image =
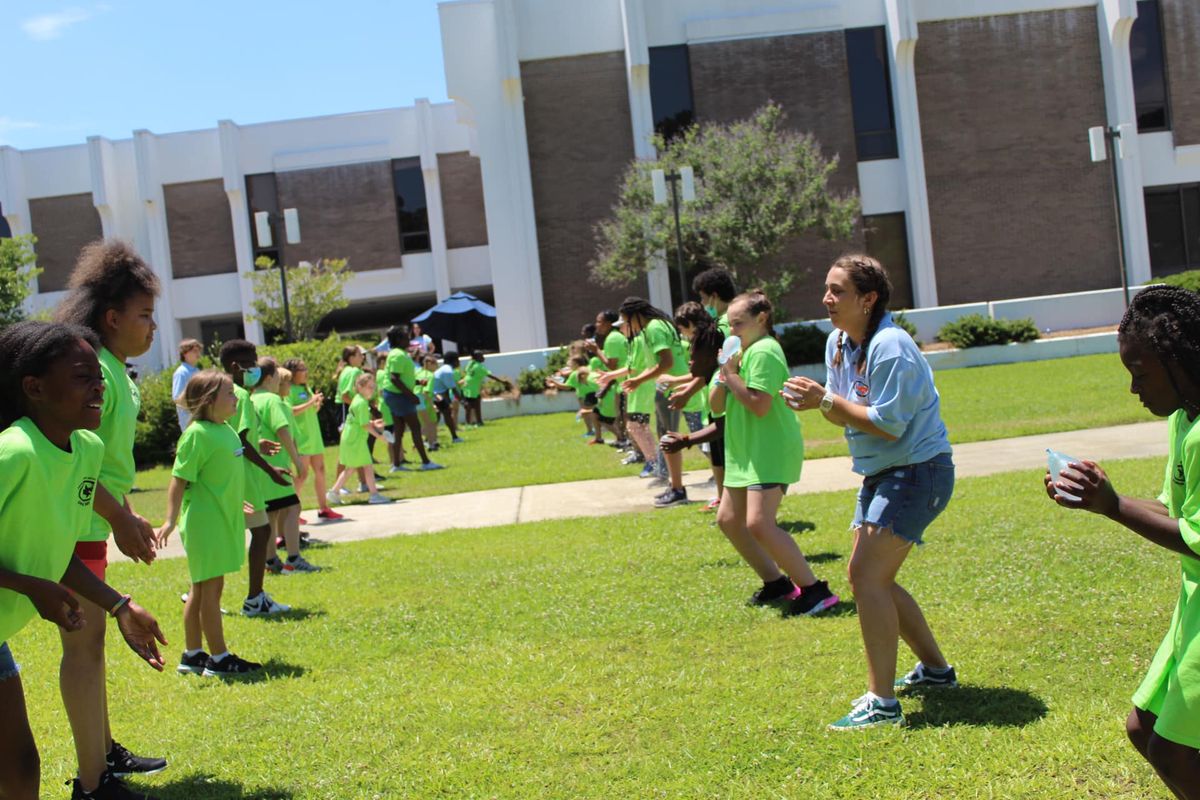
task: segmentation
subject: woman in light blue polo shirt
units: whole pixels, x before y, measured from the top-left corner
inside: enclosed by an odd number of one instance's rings
[[[819,409],[830,422],[844,427],[855,472],[864,476],[853,520],[854,542],[849,571],[868,662],[869,692],[854,702],[852,711],[829,727],[836,730],[850,730],[905,722],[895,694],[896,688],[957,686],[954,670],[945,660],[917,602],[896,582],[896,575],[914,544],[921,545],[923,532],[946,507],[954,488],[954,466],[932,371],[912,338],[894,323],[887,309],[892,287],[882,264],[865,255],[839,257],[828,272],[823,300],[834,328],[826,347],[827,385],[800,376],[785,383],[784,394],[794,411]],[[920,660],[912,671],[896,681],[897,646],[901,636]]]

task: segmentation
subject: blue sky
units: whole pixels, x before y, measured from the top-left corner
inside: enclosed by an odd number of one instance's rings
[[[436,0],[290,0],[210,0],[200,3],[171,0],[104,0],[100,2],[5,0],[0,21],[0,144],[29,148],[81,143],[90,135],[127,139],[136,128],[161,133],[213,127],[220,118],[247,123],[410,105],[418,96],[444,102],[446,94]]]

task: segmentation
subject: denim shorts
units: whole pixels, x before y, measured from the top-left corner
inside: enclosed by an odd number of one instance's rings
[[[0,644],[0,682],[18,675],[20,670],[19,665],[15,661],[10,648],[6,641]]]
[[[905,540],[920,545],[924,531],[946,507],[953,493],[955,478],[955,469],[950,453],[944,453],[924,462],[894,467],[866,477],[858,494],[852,529],[857,529],[864,523],[888,529]]]
[[[403,419],[416,413],[418,409],[418,400],[410,398],[400,393],[383,390],[383,397],[384,400],[395,419]]]

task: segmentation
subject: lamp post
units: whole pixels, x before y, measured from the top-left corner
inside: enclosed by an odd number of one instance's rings
[[[1130,124],[1123,124],[1115,127],[1099,126],[1090,128],[1088,132],[1092,162],[1098,162],[1107,160],[1111,163],[1113,203],[1118,235],[1118,260],[1125,307],[1128,308],[1130,300],[1125,255],[1125,239],[1122,213],[1119,195],[1119,175],[1118,160],[1124,160],[1126,142],[1132,140],[1134,135],[1134,126]]]
[[[676,261],[680,292],[680,302],[686,302],[688,295],[683,259],[680,214],[681,193],[683,202],[695,201],[694,172],[692,166],[681,166],[678,171],[672,170],[654,169],[651,173],[655,204],[664,206],[667,202],[667,184],[670,183],[670,200],[673,208],[676,242]]]
[[[265,248],[273,246],[272,221],[272,215],[267,211],[254,212],[255,227],[259,248]],[[286,266],[281,257],[279,261],[282,300],[285,322],[285,340],[290,343],[293,339],[286,276]],[[300,244],[300,229],[297,209],[289,208],[283,210],[283,217],[285,228],[285,237],[287,244]],[[274,220],[278,220],[277,214]]]

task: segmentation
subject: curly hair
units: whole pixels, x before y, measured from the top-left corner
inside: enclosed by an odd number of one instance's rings
[[[693,292],[714,295],[724,302],[728,303],[732,301],[737,293],[735,284],[732,274],[727,270],[717,267],[707,269],[695,276],[692,284]]]
[[[27,413],[22,382],[25,377],[46,375],[55,360],[59,358],[81,339],[98,351],[101,347],[98,335],[90,328],[71,324],[36,321],[24,321],[0,331],[0,429],[6,428]]]
[[[1200,295],[1181,287],[1158,285],[1141,290],[1131,301],[1118,327],[1119,340],[1139,343],[1150,349],[1159,357],[1176,392],[1191,415],[1200,409],[1200,403],[1183,397],[1174,372],[1179,368],[1189,375],[1196,375],[1200,367]]]
[[[223,343],[219,353],[219,361],[226,370],[241,359],[247,357],[257,358],[257,345],[245,339],[232,339]]]
[[[131,245],[121,240],[98,240],[84,247],[79,256],[68,283],[69,293],[59,306],[56,315],[56,321],[90,328],[104,339],[103,316],[108,310],[123,310],[130,299],[142,293],[156,298],[161,292],[160,280]]]
[[[865,370],[868,346],[888,309],[892,290],[892,285],[885,269],[879,261],[869,256],[861,254],[850,254],[839,257],[830,267],[845,270],[859,295],[876,292],[877,299],[871,310],[867,328],[861,347],[856,368],[860,374]],[[839,331],[833,366],[840,366],[842,362],[842,347],[845,335],[843,331]]]
[[[712,323],[712,318],[700,303],[693,301],[688,301],[677,307],[674,314],[674,322],[679,329],[686,326],[695,328],[707,322]]]

